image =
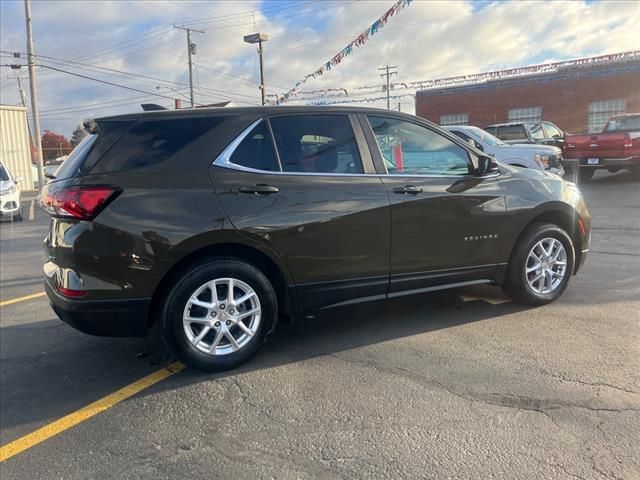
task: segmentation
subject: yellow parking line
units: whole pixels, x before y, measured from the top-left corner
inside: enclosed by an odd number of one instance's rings
[[[186,367],[180,362],[175,362],[170,365],[154,372],[94,402],[43,427],[12,442],[0,447],[0,463],[70,428],[100,413],[170,376],[180,372]]]
[[[0,302],[0,306],[5,306],[17,303],[24,301],[42,297],[46,295],[46,293],[44,292],[40,292],[16,298]]]

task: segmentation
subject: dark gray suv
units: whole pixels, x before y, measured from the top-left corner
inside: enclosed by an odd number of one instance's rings
[[[46,290],[55,311],[64,321],[85,332],[99,335],[140,336],[157,323],[169,348],[186,364],[205,371],[234,367],[254,354],[282,315],[291,316],[316,309],[474,284],[498,284],[519,303],[539,306],[558,298],[585,260],[589,245],[590,216],[577,186],[548,173],[496,164],[495,160],[432,123],[409,115],[382,110],[353,108],[277,107],[146,112],[99,119],[85,124],[91,133],[74,151],[41,194],[40,203],[53,217],[45,246],[49,261],[44,266]]]

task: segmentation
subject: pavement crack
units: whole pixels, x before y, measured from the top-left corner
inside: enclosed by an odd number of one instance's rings
[[[633,390],[628,389],[611,384],[602,382],[590,382],[578,379],[568,378],[562,375],[555,374],[542,369],[541,368],[540,372],[545,375],[555,378],[564,382],[575,383],[588,386],[597,387],[609,388],[617,390],[625,393],[636,394],[640,394],[640,392]]]

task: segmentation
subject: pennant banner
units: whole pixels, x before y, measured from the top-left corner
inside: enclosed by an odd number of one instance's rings
[[[370,37],[374,35],[387,24],[389,19],[410,4],[413,0],[397,0],[392,7],[388,10],[368,28],[358,36],[329,60],[313,72],[306,75],[302,80],[298,81],[292,89],[282,95],[276,100],[276,104],[282,103],[299,94],[299,87],[304,84],[310,79],[314,79],[329,71],[334,67],[341,63],[343,59],[353,53],[353,47],[360,47],[367,43]]]

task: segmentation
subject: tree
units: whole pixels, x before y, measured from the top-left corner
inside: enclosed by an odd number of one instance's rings
[[[42,136],[42,142],[43,158],[46,164],[46,160],[52,160],[60,156],[69,154],[73,148],[69,140],[64,135],[58,134],[49,130],[45,130]]]
[[[78,145],[88,134],[82,125],[78,125],[72,132],[72,136],[70,140],[70,144],[74,147]]]

